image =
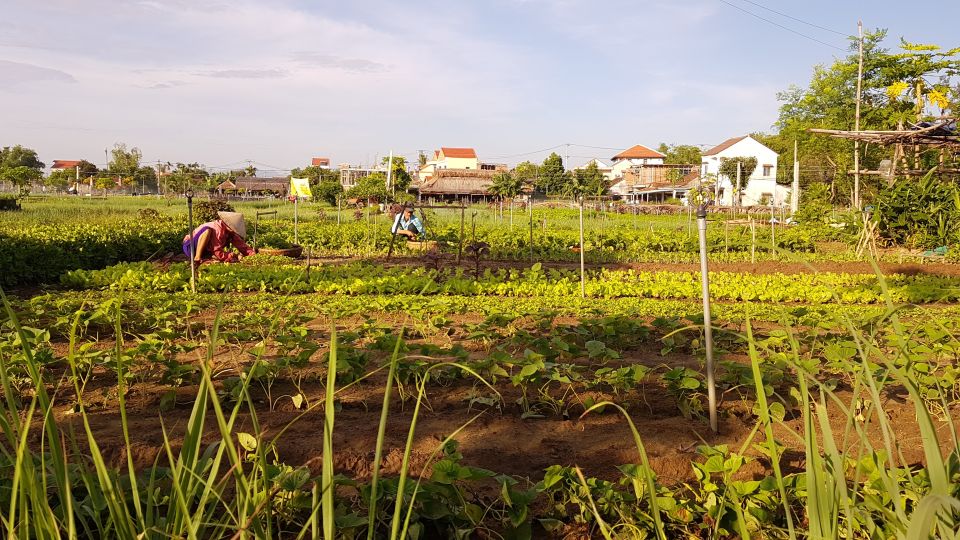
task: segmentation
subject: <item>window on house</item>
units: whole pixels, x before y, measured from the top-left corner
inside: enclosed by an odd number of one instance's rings
[[[772,165],[763,165],[763,174],[766,178],[772,175],[772,171],[773,167]]]

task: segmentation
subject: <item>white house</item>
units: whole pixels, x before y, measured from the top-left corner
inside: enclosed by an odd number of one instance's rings
[[[718,174],[722,158],[753,157],[757,159],[757,168],[744,180],[747,186],[741,188],[740,206],[764,205],[772,203],[778,206],[790,203],[790,188],[776,184],[778,154],[752,137],[748,135],[729,139],[702,154],[702,163],[703,173],[707,176],[718,176],[718,204],[725,206],[733,206],[736,179]]]

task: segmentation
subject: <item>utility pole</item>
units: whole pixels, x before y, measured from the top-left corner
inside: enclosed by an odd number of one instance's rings
[[[858,21],[858,69],[855,112],[855,131],[859,136],[860,126],[860,112],[862,96],[863,62],[863,32],[862,21]],[[856,209],[861,209],[860,190],[860,142],[855,138],[854,159],[854,205]]]

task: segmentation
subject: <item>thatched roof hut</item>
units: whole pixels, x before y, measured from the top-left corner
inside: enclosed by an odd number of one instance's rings
[[[447,169],[437,169],[431,177],[418,186],[420,196],[443,196],[447,195],[466,196],[486,196],[490,195],[488,190],[497,171],[487,170]]]
[[[236,190],[250,193],[253,192],[258,192],[262,193],[267,192],[273,193],[284,196],[288,193],[290,181],[288,177],[267,177],[263,178],[257,177],[239,177],[235,179]]]

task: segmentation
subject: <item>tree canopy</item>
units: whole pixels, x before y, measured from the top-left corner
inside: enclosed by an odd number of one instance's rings
[[[570,182],[570,176],[565,170],[562,158],[554,152],[547,157],[539,169],[537,188],[549,194],[554,194],[565,193],[569,191],[567,184]]]
[[[506,171],[500,171],[493,176],[491,184],[488,190],[491,194],[498,196],[502,200],[513,199],[521,193],[523,188],[523,180],[511,173]]]
[[[669,145],[665,143],[661,143],[658,147],[658,151],[666,156],[664,160],[664,164],[687,164],[700,165],[702,161],[702,153],[699,147],[691,145]]]
[[[738,182],[738,163],[740,166],[739,184],[741,189],[746,187],[750,177],[756,169],[758,162],[756,157],[752,156],[738,156],[730,158],[721,158],[718,171],[722,175],[727,177],[735,188]]]
[[[801,166],[801,186],[805,187],[811,182],[829,182],[834,203],[849,203],[852,190],[852,176],[847,173],[853,168],[853,142],[811,134],[806,130],[813,128],[853,130],[855,123],[857,72],[858,68],[857,39],[852,37],[848,56],[835,60],[830,66],[816,65],[809,83],[805,88],[793,86],[777,95],[781,105],[776,127],[778,132],[772,135],[756,134],[756,138],[779,153],[782,165],[792,163],[794,141],[798,143]],[[919,45],[901,41],[902,52],[894,54],[881,45],[887,34],[885,29],[864,32],[863,55],[864,61],[860,126],[861,130],[891,130],[921,119],[959,111],[955,77],[960,69],[960,49],[942,49],[935,45]],[[883,159],[892,159],[892,149],[873,145],[861,145],[861,168],[876,170]],[[931,165],[939,158],[939,151],[922,155],[923,162],[914,164],[919,168]],[[876,194],[876,182],[862,185],[868,197]]]
[[[9,181],[19,188],[21,192],[27,191],[31,183],[35,182],[43,176],[42,170],[45,166],[43,162],[39,161],[36,151],[19,145],[11,147],[3,147],[0,151],[0,180]]]
[[[609,187],[607,182],[595,161],[591,161],[586,167],[575,170],[574,179],[569,188],[568,193],[575,196],[601,196],[605,194]]]

